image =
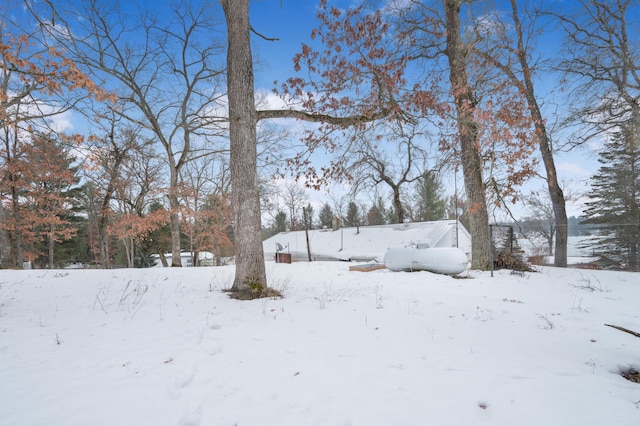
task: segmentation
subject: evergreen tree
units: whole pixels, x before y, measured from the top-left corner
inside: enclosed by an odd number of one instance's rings
[[[279,209],[275,216],[274,221],[273,227],[274,229],[274,234],[282,232],[285,232],[287,229],[287,215],[284,211],[280,210]]]
[[[586,220],[582,223],[599,225],[602,233],[589,247],[596,253],[602,256],[602,260],[614,266],[631,271],[639,271],[640,261],[638,252],[640,240],[640,154],[638,124],[637,122],[622,127],[605,145],[598,160],[602,165],[592,179],[591,191],[585,212]]]
[[[311,204],[309,202],[308,204],[305,208],[306,214],[306,228],[310,230],[314,228],[313,219],[314,214],[314,210]]]
[[[344,223],[346,227],[355,227],[360,225],[360,219],[358,205],[352,201],[348,203],[347,212]]]
[[[160,257],[159,261],[161,262],[163,266],[169,266],[163,254],[171,252],[171,233],[168,218],[168,213],[164,205],[159,200],[153,200],[150,205],[149,212],[152,213],[165,212],[166,216],[166,220],[165,223],[159,226],[147,234],[142,244],[142,252],[147,253],[158,254]],[[144,257],[143,264],[150,259],[148,257]]]
[[[393,205],[389,205],[391,206],[389,208],[385,210],[385,214],[386,222],[389,223],[396,224],[394,223],[399,223],[399,218],[396,210]]]
[[[72,165],[75,160],[67,146],[53,135],[37,135],[32,135],[30,142],[25,144],[24,167],[21,174],[24,184],[21,200],[22,208],[21,215],[23,219],[30,227],[25,234],[32,236],[30,251],[32,257],[40,267],[52,268],[56,265],[55,251],[57,244],[72,238],[77,230],[73,225],[71,218],[73,212],[74,194],[73,187],[78,183],[79,179],[77,175],[78,167]],[[61,263],[68,259],[60,259]]]
[[[332,221],[334,214],[329,204],[325,203],[319,213],[319,219],[320,225],[322,228],[327,227],[327,229],[331,229],[332,227]]]
[[[432,221],[445,219],[446,214],[446,201],[442,195],[442,188],[441,183],[436,173],[431,171],[426,171],[416,183],[415,188],[416,215],[415,220],[420,221]]]
[[[91,256],[88,243],[86,210],[83,201],[83,187],[73,187],[66,193],[69,197],[70,205],[68,209],[62,216],[76,232],[70,239],[57,243],[55,253],[55,263],[61,267],[70,262],[75,262],[83,264],[87,264],[91,262]]]

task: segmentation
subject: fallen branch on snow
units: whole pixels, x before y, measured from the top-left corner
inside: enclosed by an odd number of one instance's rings
[[[636,337],[640,338],[640,333],[627,329],[623,327],[617,326],[618,325],[605,324],[605,326],[611,327],[619,330],[633,335]]]

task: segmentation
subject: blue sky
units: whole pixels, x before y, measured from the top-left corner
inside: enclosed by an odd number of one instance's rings
[[[300,50],[301,42],[310,42],[310,33],[317,24],[315,13],[318,4],[318,0],[250,0],[250,17],[252,25],[256,31],[268,38],[277,38],[277,41],[268,41],[252,35],[253,47],[253,55],[261,62],[255,66],[256,85],[260,88],[271,89],[273,81],[277,79],[281,81],[285,78],[293,75],[292,58]],[[136,0],[132,1],[120,0],[123,8],[133,13],[139,7],[152,6],[152,10],[162,15],[171,13],[169,7],[176,0]],[[217,0],[212,0],[221,20],[221,31],[224,31],[222,10]],[[341,5],[349,5],[351,1],[332,2]]]
[[[255,68],[256,89],[270,91],[273,87],[273,80],[283,81],[287,78],[295,75],[292,64],[292,57],[300,51],[300,47],[303,42],[310,42],[310,33],[317,24],[315,13],[318,0],[252,0],[250,7],[251,21],[254,29],[269,38],[277,38],[277,41],[267,41],[253,35],[253,52],[258,62]],[[583,191],[585,187],[584,182],[595,170],[595,157],[586,149],[556,156],[559,175],[561,180],[570,181],[574,191]],[[123,0],[121,4],[132,13],[138,7],[150,6],[161,15],[175,0],[137,0],[129,2]],[[547,49],[556,49],[560,47],[559,40],[551,36],[551,32],[546,30],[545,37],[542,42]],[[342,7],[354,4],[356,0],[336,0],[329,3]],[[534,189],[543,189],[544,181],[539,180],[530,184]],[[569,205],[569,214],[579,214],[578,210]],[[453,177],[445,178],[446,185],[453,186]],[[221,9],[217,1],[213,0],[222,20]],[[462,177],[458,176],[458,186],[461,187]],[[221,35],[224,31],[225,27],[221,26]],[[323,197],[322,193],[314,197]]]
[[[271,91],[275,79],[282,83],[286,78],[296,75],[293,69],[292,57],[300,51],[301,43],[311,43],[310,32],[317,26],[316,9],[319,2],[315,0],[252,0],[250,4],[251,22],[256,31],[269,38],[277,38],[277,41],[268,41],[253,35],[253,53],[257,61],[255,68],[256,90]],[[584,192],[588,187],[586,183],[591,175],[597,168],[596,157],[592,150],[581,149],[557,155],[556,164],[561,181],[565,181],[571,188],[572,193]],[[560,38],[551,27],[547,27],[538,42],[538,47],[552,54],[561,47]],[[329,0],[329,3],[341,8],[351,6],[359,2],[355,0]],[[580,215],[580,203],[568,202],[568,215]],[[534,179],[527,186],[531,189],[542,190],[546,184],[540,179]],[[445,176],[444,181],[449,193],[453,193],[453,176]],[[539,95],[553,87],[553,83],[536,86]],[[313,199],[326,201],[326,194],[310,192],[309,196]],[[523,208],[516,208],[517,215],[526,214]],[[459,173],[457,187],[462,188],[462,179]],[[342,188],[338,186],[334,191],[340,192]],[[157,4],[150,0],[144,0],[152,4]]]
[[[274,80],[282,81],[293,74],[291,57],[300,50],[301,42],[309,42],[310,31],[318,24],[315,17],[315,8],[318,2],[307,0],[283,0],[281,8],[279,0],[256,0],[251,3],[252,23],[256,30],[268,37],[279,38],[279,41],[270,42],[253,37],[254,54],[261,62],[261,66],[256,67],[256,85],[258,89],[270,89]],[[583,192],[588,187],[586,183],[591,174],[597,169],[596,156],[592,150],[580,149],[556,155],[556,164],[560,178],[569,185],[573,193]],[[549,26],[538,42],[538,46],[552,53],[561,48],[561,38]],[[567,204],[569,215],[579,215],[581,202],[571,202]],[[535,179],[527,185],[532,189],[542,190],[546,184],[540,179]],[[546,91],[554,85],[552,84],[538,85],[538,93]],[[453,187],[453,176],[445,177],[445,184]],[[347,6],[354,1],[333,2],[339,6]],[[526,213],[520,208],[515,208],[518,214]],[[458,186],[461,187],[461,176],[458,176]]]
[[[267,41],[253,35],[253,53],[265,66],[256,68],[256,85],[270,87],[275,79],[282,81],[285,77],[293,75],[293,68],[292,57],[299,52],[302,42],[310,42],[310,34],[316,23],[315,11],[317,2],[309,0],[282,0],[282,8],[278,0],[254,0],[250,6],[251,21],[254,29],[266,37],[280,39],[276,41]]]

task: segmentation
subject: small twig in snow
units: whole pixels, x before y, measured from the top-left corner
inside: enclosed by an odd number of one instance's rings
[[[554,324],[548,319],[546,315],[539,314],[535,314],[540,318],[543,319],[546,323],[545,329],[549,329],[550,330],[554,328]]]

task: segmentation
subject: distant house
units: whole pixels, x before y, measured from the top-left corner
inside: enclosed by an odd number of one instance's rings
[[[214,257],[212,253],[207,251],[201,251],[198,256],[199,266],[214,266]],[[193,253],[189,252],[181,252],[181,263],[183,267],[193,267]],[[163,267],[159,254],[153,254],[152,257],[155,263],[153,267]],[[165,257],[169,266],[171,266],[172,262],[172,253],[165,253]]]
[[[388,248],[408,246],[414,244],[419,244],[431,247],[460,247],[470,259],[471,253],[471,237],[467,229],[456,220],[444,220],[439,221],[370,226],[365,226],[349,228],[313,230],[309,230],[309,243],[312,260],[369,261],[373,260],[381,262]],[[298,231],[282,232],[263,241],[263,248],[266,260],[275,260],[276,252],[290,253],[293,261],[308,261],[308,254],[305,231]]]

